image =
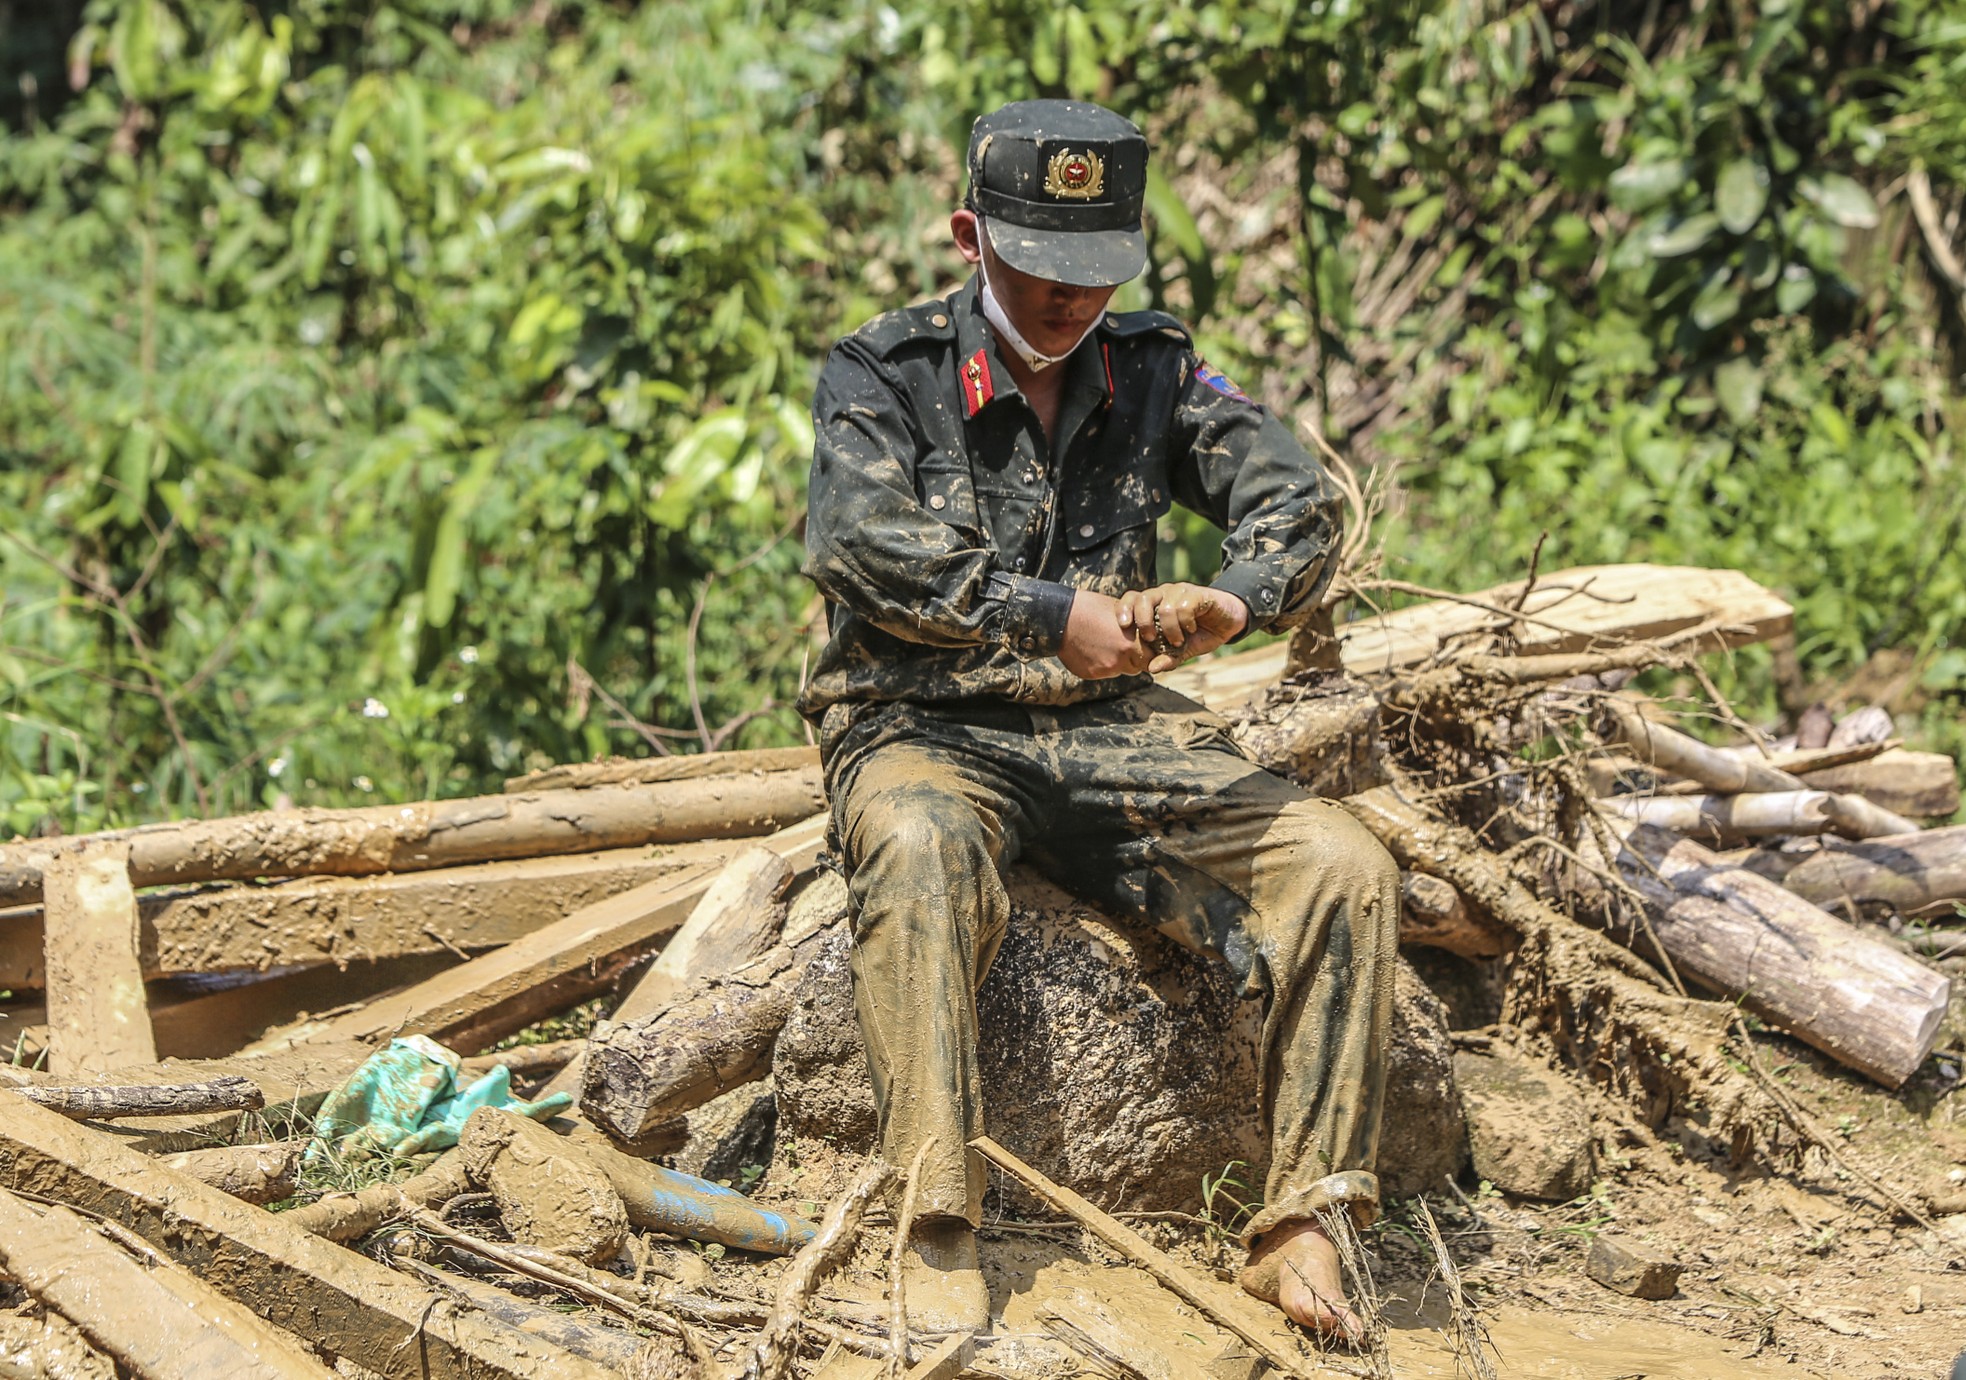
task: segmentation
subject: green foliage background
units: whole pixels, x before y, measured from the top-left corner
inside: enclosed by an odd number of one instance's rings
[[[1161,304],[1192,319],[1213,359],[1270,402],[1398,479],[1384,529],[1391,574],[1464,589],[1519,573],[1545,531],[1544,565],[1631,559],[1738,565],[1797,601],[1803,675],[1827,683],[1890,650],[1935,742],[1954,745],[1966,689],[1966,488],[1954,443],[1962,296],[1949,274],[1966,172],[1966,10],[1934,1],[1522,5],[1474,0],[867,4],[778,0],[95,0],[1,11],[0,202],[0,832],[78,829],[180,813],[465,793],[550,759],[797,741],[794,697],[818,610],[796,573],[810,386],[827,342],[880,309],[951,286],[959,264],[942,246],[969,118],[1000,100],[1039,93],[1097,98],[1141,120],[1156,140],[1153,268],[1122,305]],[[1207,575],[1216,536],[1191,523],[1170,528],[1170,572]],[[1750,657],[1734,683],[1764,713],[1781,687]]]

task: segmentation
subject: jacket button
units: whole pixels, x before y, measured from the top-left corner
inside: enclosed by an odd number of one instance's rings
[[[1026,558],[1022,557],[1018,557],[1014,562],[1014,569],[1020,572],[1026,568]]]
[[[931,509],[938,511],[943,510],[946,506],[946,500],[942,494],[935,494],[930,497],[928,501]]]
[[[938,329],[946,328],[949,323],[949,319],[945,314],[937,313],[930,318],[932,325]]]
[[[1084,524],[1079,530],[1080,537],[1089,538],[1093,536],[1096,529],[1092,524]]]

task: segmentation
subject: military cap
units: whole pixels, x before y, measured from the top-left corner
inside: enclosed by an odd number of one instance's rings
[[[1128,120],[1096,104],[1062,100],[1015,101],[975,121],[968,150],[969,206],[985,220],[992,248],[1012,268],[1049,281],[1089,287],[1113,287],[1139,275],[1148,260],[1141,218],[1146,182],[1147,144],[1140,130]]]

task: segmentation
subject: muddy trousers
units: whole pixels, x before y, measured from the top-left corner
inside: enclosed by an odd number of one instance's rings
[[[985,1090],[979,1086],[975,995],[1009,923],[1004,869],[1021,858],[1076,895],[1229,965],[1245,996],[1263,1002],[1259,1057],[1263,1110],[1273,1131],[1265,1209],[1244,1226],[1245,1239],[1341,1199],[1376,1207],[1375,1165],[1398,927],[1398,871],[1383,847],[1347,813],[1242,758],[1220,719],[1179,695],[1156,686],[1121,698],[1067,707],[890,705],[862,707],[823,741],[836,835],[851,885],[855,1001],[878,1106],[883,1156],[903,1168],[932,1136],[918,1195],[921,1212],[980,1220],[985,1166],[968,1142],[985,1131]]]

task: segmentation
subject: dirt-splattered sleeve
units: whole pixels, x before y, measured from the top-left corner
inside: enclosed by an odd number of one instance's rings
[[[1312,614],[1330,578],[1341,535],[1341,499],[1323,465],[1302,446],[1283,423],[1190,351],[1182,359],[1183,380],[1175,409],[1173,481],[1177,499],[1224,528],[1223,569],[1212,586],[1237,595],[1250,607],[1250,629],[1281,630],[1297,626]]]
[[[924,446],[906,391],[889,367],[862,343],[850,338],[836,346],[822,373],[814,401],[815,448],[809,487],[806,572],[825,596],[896,636],[937,647],[1001,644],[1023,658],[1052,654],[1061,643],[1073,593],[1063,585],[996,570],[996,553],[979,535],[959,529],[925,506],[916,492],[916,462]]]

